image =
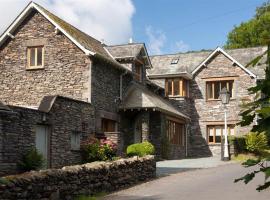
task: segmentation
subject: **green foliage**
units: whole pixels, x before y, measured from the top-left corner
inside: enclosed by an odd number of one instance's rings
[[[239,155],[238,154],[246,152],[246,138],[243,136],[237,136],[239,137],[234,136],[230,136],[229,139],[229,143],[234,146],[235,154],[235,155]]]
[[[88,138],[81,146],[81,152],[83,163],[98,161],[102,161],[113,160],[116,155],[116,151],[117,151],[116,145],[112,142],[108,140],[100,140],[100,141],[94,138]]]
[[[161,157],[164,159],[169,159],[169,155],[170,155],[171,148],[169,140],[167,136],[163,136],[161,139]]]
[[[1,177],[0,178],[0,185],[5,185],[9,183],[10,181],[8,179]]]
[[[133,156],[137,156],[141,157],[147,155],[153,155],[155,153],[155,149],[153,145],[149,142],[144,142],[142,143],[138,143],[130,145],[127,148],[127,154],[129,157]]]
[[[270,5],[269,1],[265,3],[260,7],[258,7],[256,11],[256,15],[253,18],[246,22],[241,23],[239,26],[235,26],[233,30],[228,34],[227,42],[225,46],[225,48],[231,49],[238,48],[255,47],[253,46],[267,45],[269,41],[270,37]]]
[[[34,148],[33,148],[27,152],[18,163],[18,168],[23,171],[28,171],[41,169],[44,166],[45,162],[44,158],[43,158],[42,154],[41,154]]]
[[[267,138],[264,132],[260,133],[254,132],[250,132],[246,137],[246,147],[249,152],[259,153],[266,149],[267,147]]]

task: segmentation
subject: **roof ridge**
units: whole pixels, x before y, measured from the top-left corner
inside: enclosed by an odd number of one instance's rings
[[[135,45],[140,45],[138,44],[143,45],[145,44],[143,43],[138,43],[140,42],[136,43],[129,43],[123,44],[109,45],[105,46],[108,47],[117,47],[122,46]]]
[[[196,53],[200,53],[209,52],[215,51],[213,49],[209,49],[209,50],[194,51],[183,52],[182,54],[182,52],[174,53],[163,54],[151,55],[150,57],[165,56],[181,55]]]

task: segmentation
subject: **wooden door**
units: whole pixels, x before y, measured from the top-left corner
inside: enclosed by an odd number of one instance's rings
[[[43,157],[46,161],[47,164],[48,162],[48,151],[49,147],[48,146],[49,130],[48,126],[40,125],[39,124],[36,128],[36,133],[35,142],[37,151],[43,155]]]

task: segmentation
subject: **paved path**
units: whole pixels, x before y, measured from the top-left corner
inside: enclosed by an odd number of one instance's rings
[[[197,169],[210,168],[228,164],[232,162],[225,162],[221,161],[220,157],[208,157],[206,158],[184,159],[180,160],[170,160],[157,162],[157,176],[164,176],[168,175],[185,171],[195,170]]]
[[[117,192],[105,197],[106,200],[160,200],[164,199],[169,200],[229,200],[270,200],[270,190],[264,191],[259,193],[255,190],[256,186],[264,180],[264,176],[255,177],[254,181],[246,185],[243,183],[233,183],[234,179],[239,177],[252,170],[248,168],[244,168],[238,164],[231,164],[224,165],[224,164],[211,168],[187,171],[183,171],[179,173],[169,175],[128,189]],[[165,163],[159,163],[160,165]]]

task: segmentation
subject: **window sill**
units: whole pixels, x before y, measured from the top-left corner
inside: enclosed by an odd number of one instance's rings
[[[220,99],[206,99],[206,102],[211,102],[222,101]],[[231,98],[230,101],[235,101],[237,99],[235,98]]]
[[[26,70],[30,71],[31,70],[39,70],[44,69],[44,66],[33,66],[29,67],[26,67]]]
[[[221,146],[221,143],[208,143],[208,146]]]
[[[177,96],[179,95],[175,96],[170,95],[166,97],[171,98],[177,99],[175,98],[180,99],[186,99],[190,97],[184,96]]]
[[[104,132],[104,134],[119,134],[121,132],[117,131],[115,132]]]
[[[74,152],[80,152],[80,149],[72,149],[69,151]]]

